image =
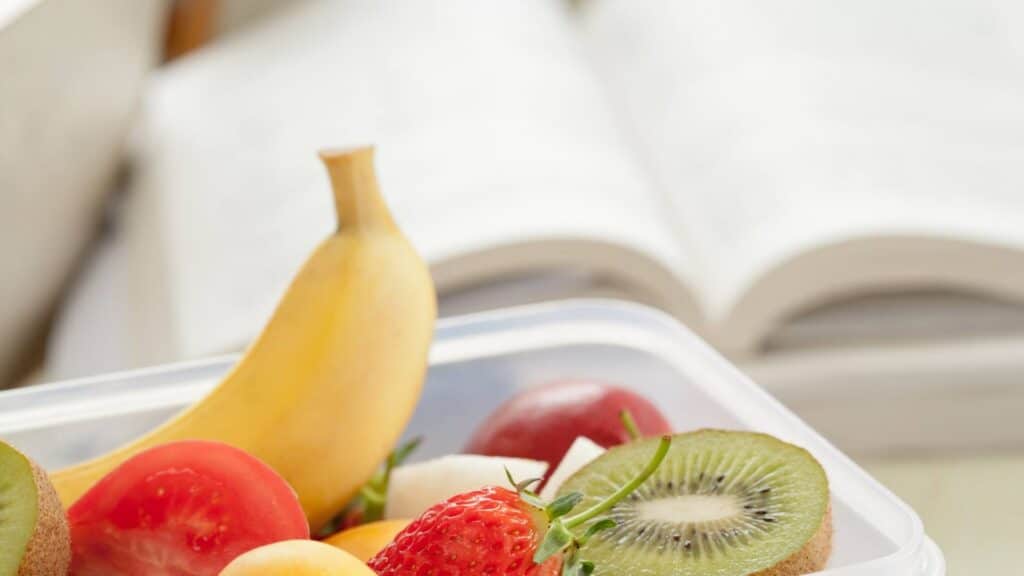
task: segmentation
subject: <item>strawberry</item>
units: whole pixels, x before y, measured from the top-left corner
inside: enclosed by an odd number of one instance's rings
[[[564,495],[549,503],[544,502],[528,488],[539,480],[514,483],[516,490],[500,487],[489,487],[457,495],[433,506],[398,534],[393,541],[367,563],[380,576],[553,576],[560,574],[585,576],[593,572],[593,565],[580,558],[579,552],[595,532],[615,526],[609,518],[597,519],[643,483],[659,466],[669,448],[670,437],[664,437],[655,455],[643,471],[606,500],[578,514],[568,515],[583,497],[577,493]],[[578,536],[572,530],[589,523],[586,533]]]
[[[546,576],[558,574],[561,558],[553,557],[539,567],[532,560],[547,522],[544,516],[521,500],[515,491],[499,487],[489,487],[457,495],[432,507],[403,530],[391,544],[370,560],[369,565],[378,575],[462,575],[485,574],[519,576]]]

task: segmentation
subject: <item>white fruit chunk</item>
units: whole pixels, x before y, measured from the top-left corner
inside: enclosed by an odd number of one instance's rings
[[[392,472],[384,515],[388,519],[412,519],[418,517],[431,506],[455,495],[489,486],[502,486],[511,488],[505,473],[506,467],[517,481],[543,477],[548,467],[546,462],[524,459],[461,454],[446,456],[432,460],[398,467]]]
[[[566,480],[584,466],[605,452],[604,448],[585,437],[581,436],[576,438],[541,492],[541,497],[549,502],[554,498],[558,490]]]

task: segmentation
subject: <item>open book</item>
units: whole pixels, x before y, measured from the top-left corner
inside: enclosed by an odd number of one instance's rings
[[[50,360],[59,367],[88,364],[103,340],[129,366],[238,350],[254,336],[304,256],[334,227],[327,178],[315,154],[319,148],[376,143],[381,185],[401,225],[429,261],[443,297],[496,281],[555,272],[593,279],[599,287],[665,308],[728,353],[754,353],[792,316],[823,303],[857,294],[927,288],[961,289],[1011,300],[1024,300],[1024,12],[1018,3],[817,2],[812,0],[701,2],[694,0],[591,0],[576,11],[550,0],[307,1],[289,4],[280,14],[164,69],[153,79],[135,146],[135,177],[116,232],[97,267],[107,279],[88,278],[60,323]],[[98,300],[118,304],[97,311]]]

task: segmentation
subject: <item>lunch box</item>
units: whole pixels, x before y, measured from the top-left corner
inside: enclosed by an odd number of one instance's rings
[[[477,424],[505,399],[524,388],[553,380],[594,379],[626,385],[654,401],[679,431],[710,427],[763,431],[806,448],[818,458],[828,473],[833,497],[834,547],[828,569],[819,574],[834,576],[943,576],[946,572],[942,553],[926,535],[920,517],[909,507],[686,328],[667,315],[638,305],[607,301],[574,301],[521,307],[442,320],[438,324],[422,399],[405,435],[425,438],[415,458],[422,459],[459,451]],[[0,435],[48,468],[67,465],[106,451],[154,427],[207,392],[236,360],[235,356],[212,359],[50,384],[0,393]]]

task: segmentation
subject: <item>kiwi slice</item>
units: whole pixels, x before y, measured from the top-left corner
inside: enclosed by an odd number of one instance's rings
[[[63,575],[67,573],[70,565],[70,539],[65,514],[55,491],[44,471],[19,452],[7,444],[0,442],[0,576],[40,576]]]
[[[594,535],[581,550],[581,558],[595,563],[595,575],[700,576],[785,576],[811,573],[823,568],[831,551],[831,513],[828,481],[822,466],[805,450],[764,434],[734,431],[704,430],[674,436],[669,452],[658,470],[638,489],[607,513],[617,526]],[[582,510],[602,500],[637,473],[650,460],[658,441],[652,438],[612,448],[567,479],[558,494],[577,492],[585,495],[579,506]]]

